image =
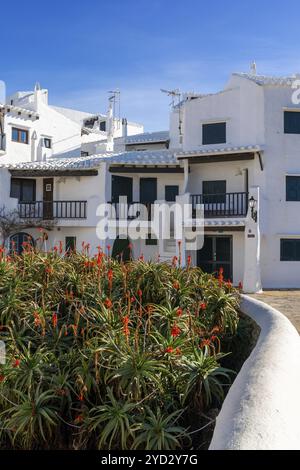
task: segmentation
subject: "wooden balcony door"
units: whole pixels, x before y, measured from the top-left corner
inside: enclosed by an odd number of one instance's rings
[[[122,196],[127,196],[127,202],[128,204],[132,203],[133,195],[133,184],[132,179],[131,177],[127,177],[112,175],[112,202],[114,203],[118,203],[119,201],[119,197]]]
[[[54,179],[52,178],[44,178],[43,183],[43,218],[46,219],[53,219],[53,189]]]

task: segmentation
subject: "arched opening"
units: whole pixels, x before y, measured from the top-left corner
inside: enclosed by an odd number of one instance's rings
[[[9,249],[10,247],[10,252],[14,252],[18,254],[21,254],[24,248],[24,243],[30,243],[32,247],[33,245],[34,247],[34,241],[33,237],[29,234],[24,232],[18,232],[10,237],[10,244]]]
[[[114,242],[113,246],[112,255],[113,258],[124,262],[130,261],[131,257],[131,253],[130,242],[128,238],[119,238],[119,235]]]

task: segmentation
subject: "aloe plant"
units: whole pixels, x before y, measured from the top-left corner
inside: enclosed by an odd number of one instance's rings
[[[222,367],[222,344],[235,335],[238,319],[239,294],[232,286],[204,273],[198,267],[181,268],[175,259],[172,264],[131,261],[125,264],[115,261],[100,250],[96,256],[90,257],[85,245],[82,251],[59,257],[59,248],[49,253],[40,253],[28,246],[21,256],[2,253],[0,264],[0,336],[5,340],[7,357],[6,363],[0,366],[0,447],[28,449],[37,448],[173,449],[190,445],[187,429],[191,408],[204,413],[213,405],[222,401],[232,377],[231,373]]]

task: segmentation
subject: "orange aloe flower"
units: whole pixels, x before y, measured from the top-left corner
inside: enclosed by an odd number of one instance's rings
[[[178,327],[176,323],[172,326],[171,331],[171,335],[172,337],[176,337],[180,335],[181,331],[179,327]]]

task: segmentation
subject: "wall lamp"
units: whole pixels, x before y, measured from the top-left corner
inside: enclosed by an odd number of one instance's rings
[[[251,197],[249,200],[249,206],[251,210],[251,216],[254,221],[257,222],[257,212],[256,207],[257,203],[256,199],[252,196]]]

